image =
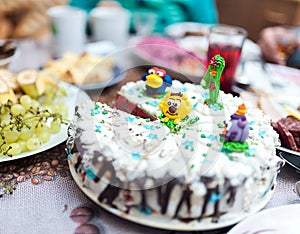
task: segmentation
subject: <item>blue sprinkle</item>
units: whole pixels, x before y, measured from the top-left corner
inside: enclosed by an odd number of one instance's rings
[[[126,117],[125,120],[127,122],[134,122],[135,118],[133,117]]]
[[[154,130],[154,126],[152,125],[144,125],[144,128],[148,130]]]
[[[213,138],[212,134],[208,134],[210,135],[206,136],[207,139],[212,140]]]
[[[266,190],[263,192],[262,197],[263,198],[269,191],[269,189],[267,187]]]
[[[210,109],[216,111],[221,110],[220,106],[216,103],[214,104],[210,104],[209,107]]]
[[[184,144],[182,145],[186,148],[184,149],[191,149],[189,150],[194,151],[193,141],[186,141],[182,143]]]
[[[95,125],[95,129],[96,127],[95,131],[101,133],[101,126],[99,125]]]
[[[259,136],[263,139],[265,137],[266,133],[265,129],[264,131],[259,132]]]
[[[100,113],[100,110],[98,109],[91,109],[90,112],[91,115],[94,116]]]
[[[248,126],[252,126],[256,123],[253,121],[250,121],[248,124],[250,125]]]
[[[221,152],[227,155],[227,156],[232,152],[228,149],[223,147],[220,149],[220,153]]]
[[[71,151],[69,151],[68,150],[67,155],[68,160],[70,160],[70,159],[72,155]]]
[[[196,103],[193,105],[193,109],[197,109],[196,108],[198,105],[198,103]]]
[[[208,99],[209,98],[209,94],[210,93],[206,92],[202,94],[203,99]]]
[[[210,197],[209,202],[216,202],[220,200],[221,198],[221,194],[212,193],[212,195]]]
[[[139,205],[138,210],[139,212],[146,215],[150,215],[152,213],[152,209],[149,207],[148,207],[145,209],[144,209],[140,206]]]
[[[147,104],[153,107],[157,107],[159,103],[156,101],[150,101],[152,102],[148,102]]]
[[[245,155],[246,154],[250,156],[254,156],[256,151],[256,149],[254,148],[250,148],[246,151]]]
[[[129,95],[133,95],[134,93],[135,92],[131,89],[129,89],[128,93]]]
[[[218,135],[214,135],[210,134],[207,136],[206,137],[206,138],[212,141],[218,140],[219,136],[218,138]]]
[[[183,92],[187,92],[187,88],[185,87],[180,88],[179,89],[178,88],[179,92],[185,93]]]
[[[86,168],[85,173],[86,171],[86,176],[91,179],[94,180],[95,176],[95,174],[92,168]]]
[[[158,139],[158,138],[157,134],[154,134],[150,133],[146,136],[150,139]]]
[[[133,153],[131,154],[134,159],[140,160],[141,158],[141,157],[140,153]]]

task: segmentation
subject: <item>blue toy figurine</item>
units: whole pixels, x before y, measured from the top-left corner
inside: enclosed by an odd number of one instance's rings
[[[147,95],[154,96],[154,97],[161,94],[164,94],[167,87],[169,87],[172,85],[172,81],[171,77],[168,74],[167,75],[165,70],[160,68],[154,67],[153,67],[148,70],[148,73],[147,73],[142,76],[142,80],[145,81],[146,81],[146,91]]]

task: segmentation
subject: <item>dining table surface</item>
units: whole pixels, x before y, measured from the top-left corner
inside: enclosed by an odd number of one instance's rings
[[[11,234],[28,233],[32,234],[41,233],[85,233],[80,231],[80,212],[76,216],[76,212],[82,210],[89,214],[89,222],[91,230],[94,229],[89,233],[133,233],[155,233],[159,234],[202,233],[207,234],[226,233],[234,227],[233,225],[214,230],[185,231],[165,230],[136,223],[113,214],[99,206],[87,197],[81,190],[72,177],[69,168],[65,151],[66,146],[66,142],[63,142],[49,149],[31,156],[14,160],[4,162],[0,162],[0,181],[6,181],[11,187],[11,193],[3,194],[0,200],[0,234]],[[51,50],[48,41],[19,40],[18,45],[20,50],[20,54],[10,65],[8,69],[14,72],[17,72],[27,68],[34,68],[38,69],[43,63],[52,58]],[[300,171],[286,163],[279,173],[276,188],[272,197],[263,210],[300,203],[300,198],[295,189],[295,184],[300,178]],[[141,66],[136,66],[133,64],[126,65],[126,71],[122,80],[116,84],[100,89],[86,91],[90,98],[94,101],[100,101],[112,105],[117,92],[126,82],[139,80],[144,71]],[[128,61],[138,59],[131,56]],[[1,195],[3,191],[0,190]]]

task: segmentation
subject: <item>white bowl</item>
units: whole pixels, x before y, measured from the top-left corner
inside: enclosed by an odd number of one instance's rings
[[[19,51],[16,44],[12,41],[8,41],[12,44],[10,45],[15,48],[14,51],[14,53],[8,57],[1,59],[0,60],[0,68],[7,68],[10,63],[18,56],[19,52]],[[0,47],[2,47],[7,41],[8,40],[0,40]],[[1,49],[0,52],[1,54]]]

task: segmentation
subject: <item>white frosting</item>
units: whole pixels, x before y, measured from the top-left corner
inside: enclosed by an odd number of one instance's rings
[[[194,108],[193,112],[189,115],[191,119],[199,116],[199,120],[192,124],[182,123],[182,130],[177,134],[171,134],[168,128],[160,124],[159,120],[151,122],[147,120],[133,116],[124,112],[114,110],[104,104],[99,103],[95,104],[91,102],[83,104],[79,111],[81,117],[77,121],[77,127],[84,130],[80,139],[82,145],[89,145],[87,152],[84,152],[84,162],[89,163],[90,159],[94,156],[93,152],[96,148],[90,146],[96,144],[99,151],[105,156],[114,159],[113,164],[116,169],[125,173],[122,177],[131,181],[142,175],[150,175],[156,178],[161,178],[168,174],[176,177],[183,174],[191,181],[203,170],[207,170],[221,178],[229,177],[236,184],[240,184],[242,179],[248,177],[251,172],[258,173],[260,165],[264,165],[274,158],[275,145],[278,144],[278,137],[270,125],[270,120],[260,110],[248,108],[246,116],[250,126],[249,137],[247,141],[250,147],[247,152],[239,152],[221,153],[222,145],[219,137],[224,120],[229,120],[231,115],[237,110],[238,105],[243,103],[242,99],[220,92],[219,100],[224,106],[224,110],[213,110],[206,105],[202,104],[208,92],[199,86],[188,83],[182,83],[175,80],[170,90],[179,92],[187,93]],[[124,96],[133,104],[137,104],[152,115],[158,113],[158,104],[160,100],[144,95],[144,81],[128,82],[119,92]],[[247,153],[253,155],[246,157]]]
[[[213,178],[217,184],[224,185],[227,180],[231,187],[242,187],[238,192],[249,199],[243,202],[244,207],[251,203],[249,200],[254,200],[259,190],[261,194],[271,186],[278,167],[278,159],[275,155],[275,146],[279,143],[278,136],[270,125],[270,119],[259,110],[251,108],[250,104],[246,102],[247,108],[246,116],[250,129],[247,141],[249,149],[243,152],[230,152],[225,150],[219,138],[224,124],[243,102],[242,99],[220,92],[219,101],[225,107],[221,111],[203,104],[204,100],[208,95],[207,91],[196,85],[175,80],[170,90],[179,92],[187,93],[194,108],[189,115],[189,120],[181,122],[181,129],[179,133],[171,133],[169,129],[161,124],[159,120],[153,121],[146,120],[112,108],[104,104],[91,102],[83,103],[78,110],[79,116],[74,120],[74,124],[81,133],[78,140],[84,150],[81,154],[84,168],[92,168],[97,174],[98,167],[91,162],[97,157],[99,162],[104,158],[110,159],[116,172],[116,177],[123,183],[131,182],[140,178],[148,178],[144,184],[145,188],[151,188],[156,186],[153,180],[165,179],[171,176],[176,178],[183,177],[193,192],[193,196],[204,196],[208,188],[198,179],[202,176]],[[137,82],[130,82],[123,86],[119,93],[133,103],[152,115],[157,117],[160,112],[157,107],[160,100],[149,97],[144,94],[145,84],[142,80]],[[174,213],[174,206],[170,205],[167,213]],[[173,192],[170,204],[179,202],[172,200],[175,192]],[[267,179],[265,184],[260,183],[263,177]],[[100,157],[95,155],[95,151],[100,152]]]

